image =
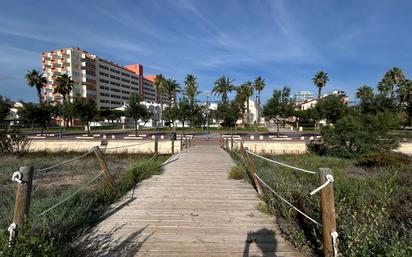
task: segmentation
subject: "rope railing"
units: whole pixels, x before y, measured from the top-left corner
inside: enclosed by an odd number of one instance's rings
[[[41,172],[53,169],[60,166],[65,164],[70,163],[77,160],[82,158],[82,157],[86,156],[91,153],[94,152],[95,148],[94,146],[93,148],[88,151],[85,153],[72,159],[66,160],[48,167],[37,170],[35,171],[37,172]]]
[[[313,174],[317,174],[316,172],[300,168],[294,166],[281,162],[270,159],[260,155],[254,153],[246,149],[245,151],[250,154],[256,157],[267,161],[275,164],[289,168],[294,170],[303,172]]]
[[[297,167],[281,162],[273,160],[252,152],[246,148],[245,148],[242,139],[240,142],[240,148],[237,152],[233,142],[233,138],[231,138],[231,143],[229,148],[229,138],[221,138],[220,141],[221,148],[230,153],[235,153],[240,159],[241,165],[243,165],[249,178],[254,178],[250,181],[260,195],[264,195],[264,191],[261,186],[262,186],[268,190],[291,208],[322,229],[323,233],[323,246],[324,252],[326,257],[338,256],[338,234],[336,230],[336,222],[333,189],[333,185],[334,179],[330,169],[324,168],[320,168],[320,172],[316,172]],[[320,179],[320,186],[312,191],[309,195],[313,195],[320,192],[321,211],[322,223],[317,221],[313,218],[298,208],[268,185],[262,178],[257,175],[257,171],[252,156],[280,166],[289,168],[298,171],[311,174],[318,174]]]
[[[125,148],[136,146],[142,145],[154,142],[155,141],[145,141],[147,142],[142,142],[134,144],[125,145],[123,146],[109,147],[103,148],[106,150],[116,149]]]
[[[103,174],[104,174],[104,172],[103,170],[99,172],[100,173],[85,184],[85,185],[78,189],[73,193],[67,197],[56,204],[47,209],[39,214],[38,216],[41,216],[54,209],[62,204],[72,198],[76,195],[84,190],[88,187],[95,181]]]
[[[253,175],[268,189],[275,195],[284,202],[299,213],[301,214],[309,220],[319,226],[322,227],[322,224],[321,224],[314,219],[312,218],[307,214],[302,211],[292,204],[279,194],[276,192],[269,186],[256,174]]]

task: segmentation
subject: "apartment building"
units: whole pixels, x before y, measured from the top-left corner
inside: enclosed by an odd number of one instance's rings
[[[95,100],[99,109],[113,109],[119,107],[128,102],[131,95],[140,95],[142,101],[150,103],[156,102],[156,93],[153,85],[153,81],[144,77],[143,68],[142,64],[137,64],[127,65],[123,67],[108,60],[98,57],[79,48],[67,48],[42,53],[43,72],[47,79],[47,84],[44,89],[44,97],[46,101],[53,102],[59,101],[59,94],[55,92],[56,85],[55,81],[59,75],[66,74],[70,76],[75,83],[71,96],[79,95],[83,97],[87,97]],[[162,96],[164,103],[168,104],[167,98]]]

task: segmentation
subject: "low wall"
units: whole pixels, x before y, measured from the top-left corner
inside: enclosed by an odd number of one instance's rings
[[[398,151],[405,154],[412,155],[412,142],[404,142],[406,143],[402,143],[397,151]]]
[[[263,153],[267,153],[276,155],[287,154],[302,154],[307,153],[307,145],[305,142],[287,141],[268,142],[260,141],[262,142],[256,141],[244,141],[244,147],[247,147],[251,151],[258,154]],[[403,142],[397,151],[405,154],[412,155],[412,142]],[[239,149],[240,145],[240,141],[234,141],[234,147]],[[229,142],[229,148],[230,146],[230,140]]]
[[[247,147],[251,151],[255,153],[265,153],[278,155],[283,154],[302,154],[307,152],[307,147],[305,142],[278,141],[274,142],[270,142],[248,141],[244,141],[244,147]],[[240,141],[234,141],[234,147],[239,149],[240,145]]]
[[[108,154],[123,153],[148,153],[146,154],[154,153],[155,149],[154,147],[155,143],[154,140],[109,140],[107,145],[101,145],[101,140],[31,140],[27,146],[27,150],[30,152],[41,152],[45,151],[50,152],[86,152],[96,146],[100,147],[102,151]],[[158,140],[158,150],[159,154],[172,154],[172,144],[170,140]],[[177,139],[174,143],[174,151],[175,153],[180,151],[180,141]]]

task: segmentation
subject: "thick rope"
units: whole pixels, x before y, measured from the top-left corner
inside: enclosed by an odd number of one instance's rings
[[[103,169],[100,173],[88,182],[82,187],[77,190],[69,196],[64,199],[46,210],[39,214],[38,216],[41,216],[57,207],[63,203],[74,197],[77,194],[85,189],[96,180],[104,173]]]
[[[79,159],[93,152],[94,152],[95,147],[94,149],[94,147],[87,152],[86,153],[69,160],[64,161],[60,163],[53,165],[49,167],[37,170],[36,172],[41,172],[53,169],[54,168],[61,166],[61,165],[69,163]]]
[[[254,174],[257,179],[267,188],[274,194],[278,197],[288,205],[294,209],[308,219],[317,225],[321,227],[323,226],[318,222],[293,205],[288,201],[276,192],[270,187],[256,174]]]
[[[291,165],[280,162],[273,160],[270,159],[254,153],[248,150],[246,150],[246,152],[252,155],[257,157],[275,164],[290,168],[294,170],[301,171],[307,173],[313,174],[317,174],[316,172],[307,170],[301,168],[295,167]]]

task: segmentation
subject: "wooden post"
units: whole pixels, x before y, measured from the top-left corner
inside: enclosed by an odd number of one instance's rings
[[[183,149],[183,138],[181,134],[180,139],[180,151],[184,150]]]
[[[233,151],[234,142],[233,135],[232,133],[231,135],[231,151]]]
[[[156,156],[158,156],[158,138],[159,137],[155,136],[154,145],[154,151]]]
[[[171,145],[172,145],[171,149],[171,153],[174,154],[174,136],[172,133],[171,140]]]
[[[321,211],[323,231],[323,235],[324,257],[332,257],[337,255],[337,253],[334,254],[334,250],[333,239],[331,233],[336,232],[336,220],[334,200],[333,187],[333,183],[329,183],[327,186],[320,191],[320,195]],[[327,168],[320,168],[320,185],[322,185],[327,181],[326,176],[332,174],[331,170]]]
[[[253,160],[252,159],[249,154],[245,151],[244,150],[246,161],[247,159],[248,164],[250,167],[252,174],[251,173],[253,181],[256,187],[256,189],[259,195],[263,195],[263,191],[260,184],[259,180],[257,179],[255,175],[256,175],[256,167]]]
[[[13,221],[17,226],[21,226],[23,224],[25,216],[27,216],[29,212],[31,196],[32,186],[33,174],[34,170],[32,166],[24,166],[20,167],[19,171],[22,175],[22,183],[17,183],[16,198],[15,208],[14,212]]]
[[[225,138],[225,142],[226,140],[225,145],[226,151],[229,151],[229,138]]]
[[[103,154],[98,146],[96,146],[94,151],[97,159],[99,163],[101,170],[103,170],[105,176],[109,184],[112,188],[114,188],[114,184],[110,173]]]

